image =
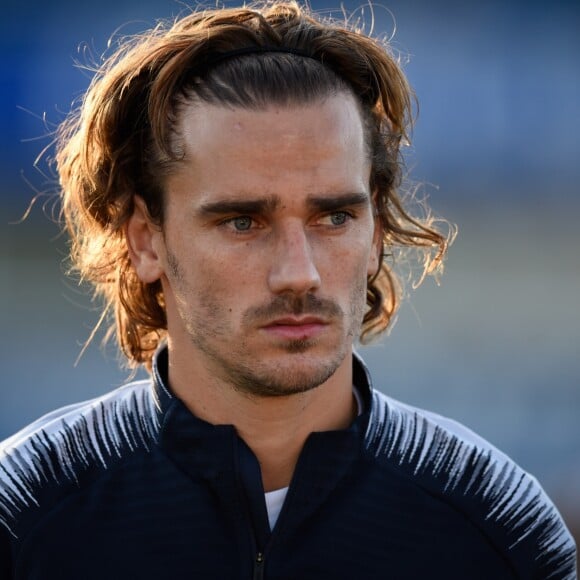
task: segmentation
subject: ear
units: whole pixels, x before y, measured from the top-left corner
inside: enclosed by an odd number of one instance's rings
[[[382,256],[383,246],[383,234],[382,221],[378,215],[375,206],[373,202],[374,222],[374,227],[372,245],[368,263],[367,275],[370,278],[374,277],[377,273],[379,269]]]
[[[162,233],[160,227],[154,224],[144,201],[140,196],[134,196],[134,209],[132,214],[125,224],[125,233],[129,255],[133,266],[138,276],[143,283],[152,283],[158,280],[164,272],[163,263],[161,259],[160,252],[164,246]]]

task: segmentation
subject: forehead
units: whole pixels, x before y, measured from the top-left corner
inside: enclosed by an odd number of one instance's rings
[[[340,93],[309,104],[271,105],[263,109],[234,108],[204,103],[191,103],[184,108],[179,118],[177,131],[183,158],[170,181],[200,193],[211,194],[255,191],[260,193],[279,194],[292,189],[297,193],[323,193],[325,189],[334,190],[338,188],[356,191],[367,190],[370,170],[361,115],[354,97],[347,93]]]

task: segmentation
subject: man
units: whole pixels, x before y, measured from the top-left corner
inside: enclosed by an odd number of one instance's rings
[[[60,409],[3,443],[0,467],[0,571],[5,578],[398,578],[574,578],[575,546],[560,516],[537,482],[500,452],[459,424],[389,399],[372,389],[370,377],[352,347],[357,337],[367,340],[385,329],[398,305],[398,282],[383,257],[393,249],[411,247],[424,254],[426,274],[437,270],[448,243],[430,219],[416,220],[403,206],[396,190],[400,180],[399,147],[406,137],[412,92],[389,50],[367,36],[318,19],[294,4],[276,3],[255,9],[217,10],[192,14],[166,28],[161,26],[121,47],[96,76],[78,113],[62,128],[57,157],[63,203],[75,264],[116,317],[117,338],[130,363],[147,366],[152,380],[132,383],[96,400]]]

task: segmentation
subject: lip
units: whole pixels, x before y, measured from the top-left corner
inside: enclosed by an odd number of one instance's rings
[[[312,316],[299,317],[287,316],[275,320],[262,327],[269,335],[283,339],[302,340],[310,339],[315,337],[325,329],[328,323],[321,318]]]

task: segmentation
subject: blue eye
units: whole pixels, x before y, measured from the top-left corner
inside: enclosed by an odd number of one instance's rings
[[[246,231],[250,229],[252,225],[252,218],[248,216],[239,216],[241,217],[232,218],[231,222],[236,231]]]
[[[340,211],[332,214],[330,216],[331,221],[333,225],[337,226],[344,225],[349,217],[346,211]]]

